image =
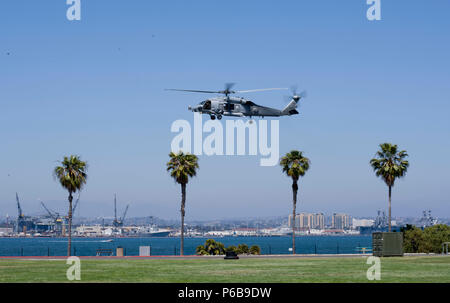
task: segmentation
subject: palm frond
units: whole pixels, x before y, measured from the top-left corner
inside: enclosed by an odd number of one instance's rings
[[[181,151],[179,153],[175,153],[171,152],[169,155],[170,159],[166,164],[167,170],[177,183],[182,184],[187,184],[190,178],[196,176],[197,170],[199,168],[198,161],[198,157],[195,155],[187,153],[186,154]]]
[[[390,143],[384,143],[379,145],[380,149],[376,154],[376,158],[371,159],[370,164],[375,172],[377,177],[381,177],[388,186],[394,186],[395,180],[399,178],[404,177],[406,173],[409,166],[409,162],[405,158],[409,156],[405,150],[398,152],[398,146]]]
[[[282,157],[280,161],[280,166],[282,166],[282,171],[287,175],[293,179],[296,180],[305,175],[307,171],[310,167],[310,161],[307,157],[303,156],[303,152],[295,150],[293,150]]]
[[[87,163],[81,160],[79,156],[72,155],[69,157],[65,156],[62,162],[61,161],[59,166],[55,167],[53,174],[54,178],[58,180],[62,187],[69,191],[70,193],[74,193],[81,190],[86,183],[87,179]]]

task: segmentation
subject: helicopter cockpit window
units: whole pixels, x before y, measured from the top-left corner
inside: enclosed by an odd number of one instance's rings
[[[203,105],[203,109],[208,110],[212,109],[211,108],[211,101],[209,100],[202,102],[204,103]]]

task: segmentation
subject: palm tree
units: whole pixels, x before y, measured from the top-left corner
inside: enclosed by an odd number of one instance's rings
[[[185,213],[186,191],[186,185],[188,182],[190,177],[194,177],[196,174],[196,170],[199,168],[197,156],[187,153],[186,154],[181,151],[178,153],[174,153],[172,152],[169,154],[170,160],[167,164],[167,171],[170,171],[171,178],[174,178],[175,182],[181,185],[182,198],[181,201],[181,243],[180,254],[183,255],[184,253],[184,221]]]
[[[379,145],[380,149],[376,154],[376,158],[370,159],[370,164],[375,172],[377,177],[381,177],[389,188],[389,205],[388,216],[389,232],[391,232],[391,202],[392,188],[394,185],[396,179],[399,178],[404,177],[406,173],[409,166],[409,162],[404,158],[408,157],[407,151],[398,151],[398,146],[390,143],[384,143]]]
[[[68,222],[69,226],[68,237],[68,256],[72,255],[71,254],[72,216],[72,208],[73,194],[80,191],[86,183],[87,177],[87,162],[81,161],[79,156],[72,155],[69,157],[65,156],[62,162],[60,162],[60,166],[55,167],[53,174],[56,180],[57,179],[63,188],[67,190],[69,193],[68,199],[69,201]]]
[[[292,224],[292,244],[293,254],[295,254],[295,223],[296,209],[298,186],[298,181],[300,177],[303,177],[310,166],[310,161],[308,158],[304,157],[301,151],[293,150],[281,158],[280,164],[284,173],[286,173],[287,176],[292,178],[293,201]]]

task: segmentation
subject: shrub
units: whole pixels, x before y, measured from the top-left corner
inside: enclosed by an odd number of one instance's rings
[[[444,224],[434,225],[435,226],[428,227],[423,230],[414,226],[410,225],[403,229],[404,237],[404,251],[407,253],[442,253],[442,243],[446,242],[450,242],[450,227]]]
[[[424,229],[423,233],[425,240],[424,248],[430,252],[437,253],[442,253],[442,243],[446,242],[450,242],[450,227],[446,225],[442,224],[438,224]]]
[[[219,242],[216,241],[212,239],[207,239],[204,245],[199,245],[196,249],[196,254],[199,255],[224,255],[225,253],[225,248],[223,243]]]
[[[209,253],[208,253],[203,245],[199,245],[196,249],[196,254],[199,255],[209,255]]]
[[[240,254],[247,254],[249,253],[249,249],[247,245],[245,244],[239,244],[237,248],[237,253]]]
[[[407,226],[407,227],[404,231],[404,252],[407,253],[418,253],[418,252],[423,250],[424,240],[423,232],[421,229],[414,226]]]
[[[234,252],[238,253],[237,247],[233,245],[231,245],[226,248],[226,252]]]
[[[196,255],[222,255],[226,252],[236,252],[236,254],[248,254],[259,255],[261,250],[259,246],[254,245],[250,248],[245,244],[239,244],[238,247],[231,245],[225,248],[223,244],[212,239],[207,239],[204,245],[199,245],[196,249]]]
[[[258,245],[255,245],[251,246],[249,252],[251,253],[249,254],[256,255],[260,255],[261,251],[260,247]]]

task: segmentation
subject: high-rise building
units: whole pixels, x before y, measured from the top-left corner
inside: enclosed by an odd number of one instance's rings
[[[351,228],[351,223],[350,216],[347,214],[334,213],[332,217],[332,229],[338,229],[342,230]]]
[[[315,214],[314,215],[313,228],[315,229],[319,229],[321,230],[325,228],[325,217],[323,213],[317,213]]]
[[[297,214],[295,218],[295,224],[292,216],[292,214],[290,214],[288,218],[288,225],[291,229],[294,224],[297,229],[299,226],[299,215]]]
[[[295,216],[295,226],[296,228],[301,230],[318,229],[324,229],[324,223],[325,219],[323,213],[300,213]],[[289,215],[288,221],[289,223],[289,227],[293,228],[292,227],[293,223],[292,215]]]

